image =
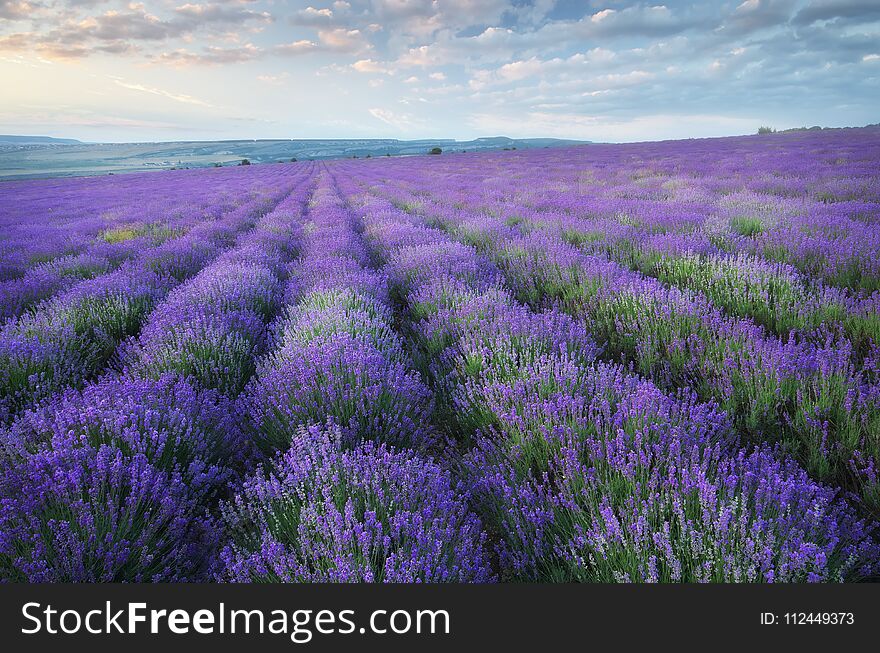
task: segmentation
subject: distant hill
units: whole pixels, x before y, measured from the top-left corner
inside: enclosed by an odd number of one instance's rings
[[[0,143],[27,144],[82,144],[81,141],[74,139],[58,138],[42,136],[3,135],[0,135]]]
[[[321,159],[424,155],[434,148],[440,148],[445,153],[524,149],[564,146],[585,143],[580,141],[545,138],[517,139],[501,136],[462,141],[447,139],[400,140],[394,139],[334,139],[189,141],[144,143],[83,143],[70,139],[55,139],[46,137],[0,136],[0,179],[88,175],[166,169],[235,165],[246,158],[253,164]]]

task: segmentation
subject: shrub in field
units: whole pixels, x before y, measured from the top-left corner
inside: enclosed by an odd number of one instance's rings
[[[296,306],[290,308],[280,330],[276,337],[280,346],[304,346],[310,343],[325,342],[340,333],[369,342],[390,361],[407,363],[409,358],[398,335],[390,326],[393,316],[387,307],[370,297],[347,288],[330,290],[314,291],[305,296]]]
[[[259,316],[249,311],[214,313],[196,305],[183,308],[174,314],[174,325],[162,331],[155,322],[141,341],[129,344],[121,354],[126,373],[149,378],[157,378],[169,372],[193,379],[202,387],[219,390],[233,397],[241,391],[256,369],[255,361],[265,337],[265,324]]]
[[[7,468],[0,486],[0,580],[27,582],[129,582],[192,581],[202,579],[209,573],[216,533],[196,495],[190,492],[179,473],[168,473],[151,465],[144,454],[128,455],[113,445],[85,446],[78,445],[44,449]]]
[[[108,445],[127,456],[140,455],[156,470],[180,476],[193,492],[206,497],[221,491],[253,453],[253,448],[237,424],[232,403],[217,392],[197,390],[190,382],[167,373],[156,380],[109,376],[89,385],[81,391],[69,390],[36,409],[25,412],[10,426],[0,433],[0,442],[8,458],[18,461],[46,449],[65,449],[79,446],[96,449]]]
[[[298,429],[287,452],[277,457],[269,468],[248,480],[240,494],[220,508],[228,542],[221,555],[226,566],[221,579],[243,582],[483,582],[493,580],[480,523],[441,468],[408,452],[397,452],[369,442],[349,451],[339,447],[340,434],[314,426]]]
[[[149,260],[145,262],[145,267],[161,276],[166,276],[181,282],[209,263],[213,256],[217,255],[217,247],[214,243],[201,239],[192,238],[190,239],[177,239],[168,242],[158,248]]]
[[[398,292],[405,294],[414,287],[437,278],[454,278],[477,290],[484,290],[494,287],[500,287],[502,283],[500,274],[493,266],[480,257],[475,257],[473,248],[458,243],[446,242],[437,242],[401,247],[395,254],[394,258],[386,267],[390,282],[397,288]]]
[[[290,275],[291,280],[286,297],[288,303],[294,303],[303,290],[314,291],[348,289],[366,297],[370,297],[385,305],[389,304],[387,279],[373,270],[365,269],[360,263],[347,256],[341,255],[311,256],[307,261],[298,261],[291,266]]]
[[[21,278],[0,283],[0,320],[21,315],[27,309],[73,286],[79,281],[90,279],[109,272],[114,265],[107,256],[86,253],[62,257],[40,265],[30,270]]]
[[[594,361],[598,350],[585,328],[566,315],[551,311],[536,314],[501,291],[489,291],[463,299],[460,295],[451,305],[442,306],[431,316],[415,324],[413,330],[425,357],[430,376],[442,402],[447,402],[456,438],[466,445],[474,432],[495,423],[495,417],[478,393],[470,392],[472,388],[493,381],[518,379],[534,360],[548,354],[557,354],[586,363]],[[414,293],[421,303],[425,295]]]
[[[217,261],[189,282],[177,288],[153,314],[137,342],[128,343],[120,357],[125,368],[131,373],[156,379],[167,371],[194,378],[202,387],[218,389],[232,396],[237,395],[254,372],[256,357],[265,340],[265,322],[276,310],[279,282],[267,266]]]
[[[613,367],[583,368],[561,359],[548,358],[537,363],[513,383],[494,383],[482,391],[500,425],[495,432],[483,436],[465,461],[474,481],[474,501],[490,530],[500,537],[499,555],[508,574],[516,578],[547,581],[752,582],[844,581],[875,575],[880,551],[871,536],[872,525],[859,520],[834,490],[810,480],[800,468],[765,449],[736,451],[726,416],[711,405],[699,404],[686,396],[670,399],[650,384],[622,374]]]
[[[557,305],[585,320],[608,358],[629,364],[665,388],[690,387],[704,400],[715,400],[734,418],[739,429],[757,439],[779,442],[818,479],[855,489],[871,510],[880,510],[876,461],[880,460],[880,403],[877,389],[859,373],[850,342],[831,331],[818,338],[805,339],[794,333],[785,339],[770,337],[751,320],[735,320],[717,309],[704,295],[666,286],[600,258],[584,255],[557,239],[541,234],[531,234],[501,246],[496,257],[519,298],[535,307]]]
[[[253,424],[255,441],[266,453],[286,449],[299,426],[329,420],[340,429],[345,445],[352,446],[367,438],[406,447],[419,445],[425,437],[432,407],[431,394],[418,375],[399,362],[388,359],[384,353],[361,337],[339,332],[328,340],[317,340],[301,345],[295,343],[274,353],[242,396],[243,409]]]
[[[100,277],[41,305],[37,311],[5,324],[0,329],[0,420],[8,418],[23,407],[69,385],[78,383],[95,372],[108,361],[120,340],[136,331],[149,311],[167,287],[165,281],[152,275],[138,274],[130,269],[104,277]]]
[[[730,226],[732,230],[742,236],[751,237],[761,233],[766,229],[763,222],[759,217],[740,216],[736,216],[730,219]]]

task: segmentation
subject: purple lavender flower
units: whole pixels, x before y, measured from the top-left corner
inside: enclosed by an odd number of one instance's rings
[[[217,392],[196,390],[188,381],[167,373],[156,380],[109,376],[89,385],[81,391],[69,390],[36,409],[25,412],[8,428],[0,432],[0,440],[6,456],[18,461],[48,449],[59,450],[80,446],[95,448],[110,446],[128,456],[140,455],[156,470],[178,475],[191,491],[205,498],[222,490],[253,454],[252,446],[240,428],[231,402]]]
[[[606,366],[592,370],[547,358],[512,383],[495,383],[482,390],[501,426],[482,436],[464,463],[474,482],[475,504],[499,540],[499,555],[506,573],[515,578],[550,581],[653,582],[799,582],[817,580],[833,582],[865,578],[877,573],[880,550],[871,535],[876,526],[861,520],[834,490],[809,479],[802,469],[769,449],[737,449],[726,416],[714,407],[683,398],[669,399],[651,385]]]
[[[340,433],[314,426],[297,430],[289,450],[275,459],[270,468],[246,481],[240,495],[220,508],[228,540],[221,554],[225,565],[221,579],[242,582],[487,582],[493,580],[479,520],[470,512],[457,488],[439,467],[410,453],[395,452],[370,441],[349,452],[339,448]]]
[[[197,499],[186,486],[179,474],[160,471],[150,464],[144,454],[128,455],[110,444],[93,447],[75,445],[42,450],[5,471],[0,502],[0,579],[8,581],[45,582],[125,582],[196,581],[211,573],[215,538],[215,528]]]

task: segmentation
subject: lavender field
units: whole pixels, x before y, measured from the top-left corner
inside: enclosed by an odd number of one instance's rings
[[[264,165],[0,183],[0,579],[15,582],[194,581],[215,582],[859,582],[880,577],[880,128],[794,132],[719,139]]]

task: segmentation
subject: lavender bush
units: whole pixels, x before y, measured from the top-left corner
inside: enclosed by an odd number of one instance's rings
[[[486,582],[493,579],[479,520],[471,513],[458,489],[437,465],[409,453],[398,453],[370,442],[348,452],[339,448],[340,433],[315,426],[298,430],[289,450],[275,460],[269,469],[247,480],[239,496],[222,507],[223,520],[230,542],[223,550],[224,571],[221,578],[241,582]]]
[[[106,177],[6,182],[0,197],[0,581],[305,581],[852,582],[880,578],[880,318],[880,129],[798,131],[753,137],[242,167]]]

